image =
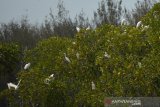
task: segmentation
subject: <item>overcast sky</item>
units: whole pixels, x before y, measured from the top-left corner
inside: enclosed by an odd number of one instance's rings
[[[22,17],[27,15],[31,23],[42,23],[44,20],[46,15],[47,16],[48,16],[50,11],[50,7],[52,9],[55,14],[57,10],[57,5],[59,0],[0,0],[0,23],[6,23],[13,19],[16,21],[20,20]],[[98,2],[101,0],[63,0],[64,2],[64,4],[67,10],[69,10],[70,14],[71,17],[75,17],[77,13],[78,14],[83,8],[83,10],[89,18],[93,17],[93,11],[95,11],[98,7]],[[134,7],[134,3],[138,0],[123,0],[123,5],[130,9]]]

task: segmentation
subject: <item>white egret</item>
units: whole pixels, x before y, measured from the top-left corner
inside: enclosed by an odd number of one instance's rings
[[[126,19],[122,19],[121,22],[121,27],[123,25],[127,25],[127,23]]]
[[[77,52],[76,55],[77,59],[79,59],[80,54]]]
[[[24,67],[25,71],[26,70],[30,67],[31,63],[27,63]]]
[[[77,32],[80,32],[80,28],[78,27],[76,27]]]
[[[54,80],[54,74],[51,74],[49,77],[44,80],[45,84],[50,84],[48,83],[52,80]]]
[[[126,28],[123,33],[124,34],[128,33],[127,32]]]
[[[75,43],[77,42],[72,42],[73,45],[77,44]]]
[[[95,85],[93,81],[91,82],[92,90],[95,90]]]
[[[148,26],[144,26],[142,30],[143,31],[145,31],[149,29],[149,24]]]
[[[51,78],[55,77],[54,76],[54,74],[52,74],[48,77]]]
[[[68,63],[72,62],[70,60],[66,55],[66,53],[64,53],[65,59]]]
[[[104,57],[106,58],[110,58],[111,56],[107,54],[109,53],[105,52]]]
[[[90,26],[89,25],[86,29],[86,30],[90,30]]]
[[[48,78],[51,80],[52,79],[54,79],[54,74],[51,74]]]
[[[142,66],[141,62],[138,62],[138,67],[141,68]]]
[[[142,26],[142,21],[139,21],[136,26],[136,28],[140,28],[138,27]]]
[[[19,87],[19,83],[20,85],[21,79],[16,86],[15,84],[14,84],[10,82],[11,83],[7,83],[8,88],[11,89],[11,87],[15,89],[16,91]]]

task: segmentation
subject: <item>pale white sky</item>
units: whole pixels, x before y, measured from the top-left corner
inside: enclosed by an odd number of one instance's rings
[[[50,8],[54,10],[53,11],[55,14],[57,10],[57,5],[59,0],[0,0],[0,23],[6,23],[13,19],[16,21],[19,21],[22,17],[27,15],[31,23],[42,23],[44,20],[46,15],[47,16],[48,16],[50,11]],[[89,18],[93,17],[93,11],[97,11],[96,10],[98,7],[98,2],[101,0],[63,0],[64,2],[64,4],[67,10],[69,10],[70,14],[71,17],[75,17],[77,13],[78,15],[82,9],[84,9],[83,10]],[[123,5],[130,9],[134,7],[134,3],[138,0],[123,0]]]

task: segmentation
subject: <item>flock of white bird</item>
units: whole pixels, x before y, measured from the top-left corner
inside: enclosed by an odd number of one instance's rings
[[[140,28],[141,26],[142,30],[142,31],[146,31],[149,27],[149,25],[144,26],[142,23],[142,21],[139,21],[136,26],[136,28]],[[122,19],[121,22],[121,26],[126,25],[128,25],[128,21],[126,19]]]
[[[106,52],[104,52],[104,58],[111,58],[111,56]],[[64,57],[67,62],[70,63],[71,63],[70,59],[66,56],[66,53],[64,53],[64,56],[66,57]],[[94,82],[92,80],[91,85],[92,90],[95,90],[95,86],[96,87]],[[78,60],[79,58],[79,53],[77,51],[76,56]]]
[[[14,84],[10,82],[11,83],[7,83],[7,85],[9,89],[14,88],[16,91],[19,87],[19,85],[21,81],[21,78],[16,86],[15,84]],[[27,63],[24,67],[24,70],[30,69],[29,68],[31,65],[31,63]]]
[[[77,32],[80,32],[80,28],[78,27],[76,27]],[[90,30],[90,26],[89,25],[86,29],[86,30]]]
[[[149,27],[149,25],[145,26],[142,24],[142,21],[139,21],[136,26],[136,28],[140,28],[141,26],[142,30],[142,31],[146,31]],[[121,26],[126,25],[128,25],[128,21],[127,23],[126,19],[122,19],[121,24]],[[66,53],[64,53],[65,57],[65,60],[69,63],[71,63],[71,61],[66,55]],[[106,52],[104,52],[104,57],[107,58],[111,58],[111,56]],[[91,84],[92,90],[95,90],[95,84],[92,80]],[[139,68],[143,67],[142,66],[141,62],[138,62],[138,63]],[[80,32],[80,28],[78,27],[76,27],[77,32]],[[78,60],[79,58],[79,54],[77,51],[76,56]],[[87,27],[86,30],[90,30],[90,27]],[[71,43],[75,45],[76,43],[75,42]]]
[[[14,88],[16,91],[19,87],[19,85],[21,81],[21,79],[19,80],[17,85],[10,82],[11,83],[7,83],[8,89]],[[49,77],[44,80],[45,84],[50,84],[48,83],[52,80],[54,80],[54,74],[51,74]],[[31,65],[31,63],[27,63],[24,67],[24,70],[30,69],[29,68]]]
[[[10,82],[11,83],[7,83],[8,89],[14,88],[16,91],[19,87],[19,85],[21,81],[20,79],[17,85],[16,85]],[[51,74],[49,77],[44,80],[44,82],[45,84],[49,84],[51,80],[54,80],[54,74]],[[66,53],[64,53],[64,57],[65,61],[68,61],[66,62],[71,63],[71,61],[66,55]],[[31,63],[27,63],[24,67],[24,70],[30,69],[29,68],[31,65]],[[104,55],[105,58],[110,58],[111,56],[107,54],[109,53],[105,52]],[[93,81],[91,82],[92,90],[96,89],[95,88],[95,85]],[[76,56],[78,60],[79,58],[79,54],[77,51]]]
[[[10,82],[11,83],[7,83],[7,85],[9,89],[14,88],[16,91],[19,87],[19,85],[21,81],[21,78],[18,82],[18,84],[16,85]],[[138,28],[142,27],[142,31],[144,31],[148,29],[149,28],[149,24],[148,26],[143,26],[142,21],[139,21],[136,26],[136,28]],[[49,77],[44,80],[45,84],[50,84],[48,83],[52,80],[54,80],[54,74],[51,74]],[[124,25],[128,25],[128,22],[124,19],[122,19],[121,23],[122,27]],[[71,61],[67,56],[65,52],[64,55],[65,61],[68,61],[66,62],[71,63]],[[31,63],[27,63],[24,67],[24,70],[30,69],[29,68],[31,65]],[[96,87],[94,82],[92,80],[91,85],[92,90],[95,90]],[[107,58],[111,58],[111,56],[106,52],[104,52],[104,57]],[[80,56],[80,55],[77,51],[76,56],[78,60]],[[76,27],[77,32],[80,32],[80,28],[78,27]],[[138,62],[139,69],[140,67],[141,69],[141,65],[142,66],[140,62]],[[90,30],[90,27],[87,27],[86,30]],[[72,44],[76,44],[74,41]]]

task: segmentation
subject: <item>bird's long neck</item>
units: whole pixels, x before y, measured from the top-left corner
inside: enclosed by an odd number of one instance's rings
[[[20,80],[17,85],[18,87],[19,85],[21,81],[22,80]]]
[[[64,54],[65,56],[66,58],[66,53]]]

